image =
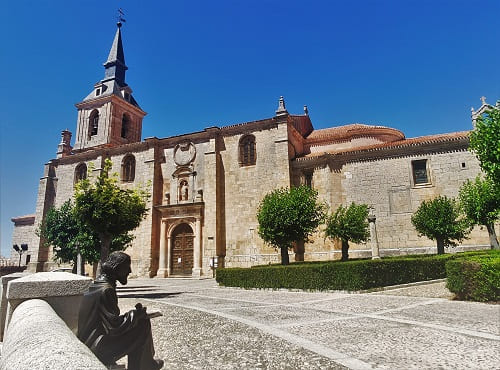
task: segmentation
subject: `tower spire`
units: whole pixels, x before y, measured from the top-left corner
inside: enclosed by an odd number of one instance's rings
[[[121,29],[122,23],[119,21],[117,24],[117,29],[107,60],[104,64],[105,70],[105,77],[103,80],[103,82],[115,79],[120,86],[126,86],[125,79],[125,72],[128,68],[125,63],[125,59],[123,49],[121,34]]]
[[[105,74],[104,78],[95,84],[93,90],[81,102],[76,104],[78,110],[77,133],[73,151],[76,152],[104,146],[116,146],[128,143],[141,142],[142,120],[146,113],[140,107],[132,94],[132,90],[125,81],[126,67],[121,34],[122,23],[126,20],[122,18],[123,12],[120,8],[116,32],[107,59],[104,64]]]

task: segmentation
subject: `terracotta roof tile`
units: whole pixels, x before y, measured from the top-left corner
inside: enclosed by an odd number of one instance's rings
[[[454,141],[466,138],[469,136],[470,131],[460,131],[462,132],[457,132],[424,136],[382,143],[363,146],[337,150],[332,150],[321,152],[316,152],[308,154],[304,157],[317,157],[326,154],[339,154],[379,150],[383,149],[414,146],[422,144],[428,144],[442,142]]]
[[[404,139],[404,134],[400,131],[396,129],[384,126],[378,126],[355,123],[351,124],[323,129],[315,130],[307,137],[307,142],[316,144],[321,142],[341,141],[357,136],[385,136],[387,137],[385,141],[392,141]]]

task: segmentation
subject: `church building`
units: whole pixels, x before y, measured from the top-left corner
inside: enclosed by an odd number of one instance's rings
[[[112,171],[119,174],[120,187],[128,188],[141,186],[150,193],[147,216],[133,233],[135,238],[126,252],[131,255],[133,274],[145,277],[183,275],[197,277],[211,274],[211,263],[216,257],[219,266],[240,267],[279,262],[279,253],[265,243],[258,235],[257,208],[264,195],[277,188],[304,184],[317,190],[321,200],[326,202],[332,211],[342,204],[346,205],[352,202],[369,204],[376,219],[377,238],[381,256],[436,252],[435,242],[419,236],[411,223],[411,217],[422,201],[439,195],[456,196],[461,185],[466,179],[473,179],[480,171],[478,160],[468,149],[469,131],[457,132],[406,139],[404,133],[394,128],[357,123],[315,130],[306,106],[300,114],[288,113],[283,96],[277,100],[277,109],[265,119],[221,127],[210,127],[203,130],[165,138],[150,137],[142,140],[142,122],[145,114],[126,82],[126,66],[119,23],[106,63],[104,77],[76,107],[78,112],[74,144],[71,131],[63,130],[56,157],[45,164],[43,176],[40,180],[35,214],[16,219],[20,226],[30,221],[29,236],[22,234],[29,246],[29,271],[45,271],[53,267],[51,248],[43,247],[34,231],[51,207],[58,207],[73,196],[75,184],[91,172],[98,175],[108,157],[113,163]],[[307,260],[328,260],[341,258],[340,245],[325,238],[322,231],[317,231],[312,241],[289,252]],[[488,245],[488,232],[477,227],[456,251]],[[351,257],[371,256],[371,248],[366,244],[353,244],[349,251]],[[472,114],[474,118],[490,106],[483,101],[481,108]]]

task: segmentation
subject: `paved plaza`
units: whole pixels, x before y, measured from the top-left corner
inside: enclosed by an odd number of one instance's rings
[[[130,309],[139,301],[150,310],[160,310],[164,316],[153,319],[153,333],[157,356],[165,359],[165,369],[413,369],[500,369],[500,305],[454,301],[442,282],[370,293],[353,294],[337,292],[318,292],[253,290],[219,287],[214,279],[197,280],[176,278],[156,279],[131,279],[127,286],[119,288],[121,311]]]

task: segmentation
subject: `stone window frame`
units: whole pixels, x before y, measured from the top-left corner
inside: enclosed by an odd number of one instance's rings
[[[135,179],[135,173],[136,161],[135,156],[131,154],[127,154],[122,160],[121,165],[121,181],[124,182],[133,182]]]
[[[411,172],[411,179],[413,187],[424,187],[432,185],[432,181],[430,172],[430,168],[429,164],[430,162],[428,158],[422,158],[420,159],[415,159],[411,160],[410,168]],[[416,171],[422,171],[425,165],[425,181],[421,181],[418,177],[421,176]],[[421,165],[424,164],[424,166]]]
[[[88,174],[88,169],[86,163],[82,163],[84,162],[80,163],[75,167],[74,176],[74,185],[76,186],[77,183],[82,180],[86,179]]]
[[[239,141],[238,149],[239,153],[239,163],[240,167],[248,166],[252,166],[256,164],[257,155],[256,150],[256,140],[255,136],[251,134],[248,134],[241,137]]]
[[[92,110],[89,116],[89,121],[88,134],[89,140],[92,136],[96,136],[98,134],[99,120],[99,112],[97,109],[93,109],[95,110]]]

